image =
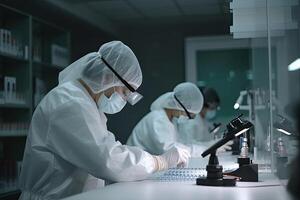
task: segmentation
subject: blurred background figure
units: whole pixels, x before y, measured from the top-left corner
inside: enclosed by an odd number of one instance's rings
[[[165,93],[152,103],[151,108],[151,112],[141,119],[139,123],[135,127],[127,142],[128,145],[138,146],[147,151],[153,154],[159,154],[163,153],[174,146],[184,146],[191,151],[191,157],[200,157],[201,153],[212,143],[197,143],[197,141],[193,140],[186,142],[179,139],[179,133],[176,124],[189,124],[189,121],[195,121],[195,116],[199,113],[203,106],[203,96],[195,84],[190,83],[186,83],[182,83],[176,86],[172,92]],[[230,150],[229,143],[218,149],[218,151],[224,151],[224,149]]]
[[[207,87],[200,88],[204,98],[204,103],[201,112],[197,114],[193,120],[190,120],[186,123],[182,123],[178,122],[175,124],[177,127],[180,140],[184,143],[199,142],[206,142],[213,141],[217,136],[218,131],[220,128],[221,124],[214,121],[216,118],[217,113],[220,108],[220,98],[218,94],[215,89]]]

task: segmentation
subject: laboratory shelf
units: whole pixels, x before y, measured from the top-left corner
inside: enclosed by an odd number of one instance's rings
[[[0,190],[0,199],[8,197],[10,198],[12,196],[19,196],[21,192],[19,189],[15,188],[10,188],[12,189],[7,189],[7,190],[2,192],[2,190]]]
[[[44,62],[33,61],[34,66],[37,67],[47,68],[55,70],[62,70],[65,68],[63,67],[59,66]]]
[[[41,99],[35,98],[39,95],[44,97],[51,89],[57,85],[58,77],[59,72],[69,64],[71,52],[70,50],[71,38],[69,31],[50,22],[36,18],[36,17],[0,3],[0,90],[1,94],[0,101],[0,158],[9,158],[13,160],[22,160],[28,131],[28,126],[24,127],[21,125],[30,122],[35,106]],[[11,77],[16,78],[14,92],[26,101],[24,103],[17,101],[13,103],[8,103],[4,97],[6,86],[5,81],[5,77]],[[5,195],[7,199],[16,199],[19,193],[18,188],[10,188],[5,185],[1,185],[0,179],[0,199]],[[16,123],[16,127],[10,125]],[[4,34],[6,39],[3,39]]]
[[[20,190],[17,186],[13,186],[11,187],[5,187],[0,189],[0,199],[13,196],[18,195],[22,192]]]
[[[0,58],[9,59],[13,61],[24,62],[29,62],[29,59],[27,59],[20,57],[9,54],[4,52],[0,52]]]
[[[11,130],[9,131],[0,131],[0,137],[13,137],[26,136],[28,132],[28,130]]]
[[[15,108],[26,109],[30,109],[30,106],[27,104],[23,104],[9,103],[3,103],[5,104],[0,104],[0,108]]]

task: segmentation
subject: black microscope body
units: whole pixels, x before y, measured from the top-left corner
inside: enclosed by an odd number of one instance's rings
[[[248,121],[240,119],[241,115],[233,120],[227,125],[227,132],[222,139],[217,142],[205,151],[200,156],[205,157],[210,154],[209,162],[207,166],[206,165],[207,176],[204,178],[201,177],[197,178],[196,183],[197,185],[216,186],[236,186],[236,180],[245,181],[258,181],[258,164],[253,164],[249,157],[238,157],[239,168],[233,171],[229,172],[223,172],[223,167],[219,163],[218,158],[216,154],[217,149],[236,137],[240,136],[242,134],[246,132],[254,125]]]

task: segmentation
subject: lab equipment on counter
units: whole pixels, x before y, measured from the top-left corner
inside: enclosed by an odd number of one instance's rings
[[[289,136],[298,136],[297,133],[297,132],[291,121],[285,117],[281,115],[277,114],[277,116],[278,120],[274,123],[274,127],[276,131],[280,132],[282,134]]]
[[[222,174],[239,177],[240,179],[238,180],[242,181],[253,182],[257,182],[258,180],[258,164],[253,164],[252,161],[249,156],[249,149],[247,139],[246,135],[245,137],[241,137],[242,141],[241,150],[240,156],[238,157],[237,161],[239,165],[239,168],[233,171],[227,171]]]
[[[274,146],[276,157],[276,174],[278,178],[283,179],[288,178],[288,152],[285,144],[284,143],[283,136],[290,138],[295,137],[299,137],[299,136],[291,120],[281,115],[277,114],[277,118],[278,118],[273,125],[274,128],[277,132],[279,134],[277,138],[274,142]],[[288,140],[286,140],[286,142],[291,142]]]
[[[276,175],[279,177],[277,178],[285,179],[283,178],[288,178],[288,168],[287,170],[288,156],[287,151],[283,141],[281,137],[280,136],[277,140],[276,151]]]
[[[254,119],[254,115],[256,110],[260,110],[265,109],[266,97],[265,92],[259,89],[254,89],[250,90],[242,90],[233,107],[236,110],[244,110],[249,111],[249,118],[252,122]],[[244,97],[246,97],[246,100],[244,100]]]
[[[237,100],[235,104],[234,105],[234,109],[237,109],[235,110],[239,109],[243,101],[244,96],[247,95],[247,91],[244,90],[240,92],[240,95]]]
[[[244,110],[248,112],[248,120],[252,123],[253,123],[257,124],[257,120],[256,117],[257,111],[266,109],[266,105],[268,104],[268,100],[266,97],[266,92],[260,89],[252,89],[248,90],[242,90],[234,105],[234,109]],[[255,147],[254,144],[258,145],[256,144],[258,143],[254,141],[258,138],[255,136],[256,128],[255,130],[253,129],[250,134],[247,134],[248,143],[250,152],[254,152]],[[239,149],[240,151],[240,138],[235,138],[233,148],[232,146],[232,151],[234,155],[238,155],[240,154]]]
[[[222,139],[217,142],[201,154],[202,157],[205,157],[210,154],[209,162],[206,168],[207,173],[207,177],[203,178],[204,177],[200,177],[196,179],[196,183],[197,185],[220,186],[235,186],[236,184],[236,180],[240,178],[238,177],[228,176],[223,174],[223,169],[222,165],[219,165],[218,156],[217,158],[216,152],[218,148],[225,144],[229,141],[242,134],[248,131],[253,125],[253,124],[248,121],[240,119],[241,115],[231,121],[230,122],[226,127],[227,127],[227,132]]]
[[[201,177],[205,178],[207,173],[205,168],[171,168],[167,170],[155,173],[154,175],[150,177],[150,180],[153,180],[163,182],[181,182],[192,181],[196,181],[197,178]],[[226,170],[232,170],[232,168],[226,168]]]
[[[199,177],[205,177],[206,175],[206,173],[205,168],[169,168],[169,169],[164,171],[158,172],[154,174],[150,177],[150,180],[154,180],[163,182],[166,181],[175,181],[173,182],[180,181],[194,181]]]

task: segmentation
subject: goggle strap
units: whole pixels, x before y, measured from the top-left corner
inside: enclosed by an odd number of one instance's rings
[[[179,103],[179,105],[183,108],[187,115],[189,119],[193,119],[192,118],[190,114],[186,108],[185,107],[176,96],[175,94],[174,96],[175,100]]]
[[[103,62],[114,74],[131,92],[135,92],[136,90],[124,79],[116,72],[106,60],[102,57],[100,57]]]

